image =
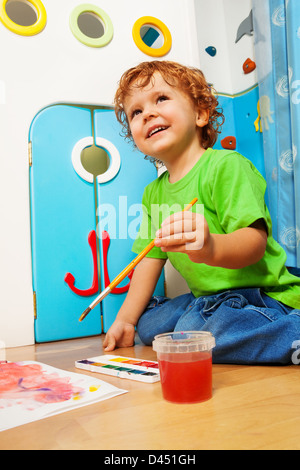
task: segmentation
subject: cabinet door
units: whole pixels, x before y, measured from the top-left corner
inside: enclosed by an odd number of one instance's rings
[[[35,337],[37,342],[49,341],[97,334],[101,332],[100,306],[96,307],[97,313],[81,323],[77,319],[96,295],[89,297],[81,296],[71,291],[64,279],[69,271],[76,279],[75,284],[78,288],[85,289],[91,287],[93,275],[93,260],[88,240],[89,233],[96,229],[93,185],[79,177],[74,169],[71,156],[73,149],[78,140],[91,135],[91,110],[71,106],[59,105],[46,108],[38,114],[31,125],[30,138],[32,145],[32,165],[30,169],[32,244],[33,287],[36,297]]]
[[[89,314],[83,322],[79,322],[80,315],[106,285],[108,277],[112,280],[135,256],[130,250],[139,225],[139,214],[144,186],[156,178],[156,169],[120,137],[120,128],[112,109],[98,109],[61,105],[56,105],[44,109],[36,117],[31,126],[29,138],[32,146],[32,164],[30,170],[32,247],[33,288],[36,298],[35,339],[40,342],[94,335],[107,330],[113,321],[126,295],[129,279],[124,280],[122,284]],[[82,165],[81,151],[93,143],[102,148],[107,156],[107,170],[103,168],[97,177]],[[156,294],[163,294],[163,275],[156,289]],[[104,240],[96,238],[96,234],[102,235],[103,228],[109,237]],[[107,216],[111,222],[106,223]]]

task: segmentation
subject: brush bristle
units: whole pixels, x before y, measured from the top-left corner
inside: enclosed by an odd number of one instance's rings
[[[91,310],[91,309],[89,306],[82,314],[79,319],[80,322],[83,321],[83,320],[88,314]]]

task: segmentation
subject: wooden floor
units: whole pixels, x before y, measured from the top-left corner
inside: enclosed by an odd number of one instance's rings
[[[177,405],[163,401],[160,383],[148,384],[101,375],[97,377],[130,392],[105,401],[22,426],[0,433],[0,449],[36,449],[52,450],[56,449],[155,450],[244,449],[279,450],[300,449],[300,366],[279,367],[222,365],[213,365],[214,394],[212,399],[206,402],[192,405]],[[6,359],[12,361],[33,360],[63,369],[89,375],[93,374],[75,369],[73,361],[103,354],[102,346],[103,336],[35,345],[19,348],[7,349]],[[156,360],[156,356],[151,347],[144,346],[137,339],[137,343],[133,348],[119,349],[116,354],[144,359]]]

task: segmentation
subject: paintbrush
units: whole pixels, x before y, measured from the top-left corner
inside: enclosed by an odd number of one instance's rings
[[[126,268],[108,285],[90,305],[82,314],[79,319],[80,322],[89,314],[91,310],[103,300],[133,269],[151,250],[154,246],[155,240],[154,238],[141,252],[134,260],[130,262]],[[196,203],[198,199],[194,198],[191,203],[186,206],[183,211],[187,211]]]

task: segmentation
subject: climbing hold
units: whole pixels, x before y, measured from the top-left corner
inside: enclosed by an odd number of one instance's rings
[[[245,62],[243,64],[243,70],[245,74],[248,74],[252,72],[256,67],[256,63],[249,58],[247,58]]]
[[[205,50],[210,56],[214,57],[216,55],[217,51],[215,47],[211,46],[207,47]]]
[[[236,148],[236,138],[233,136],[227,136],[221,140],[221,144],[224,149],[233,150],[237,149]]]

